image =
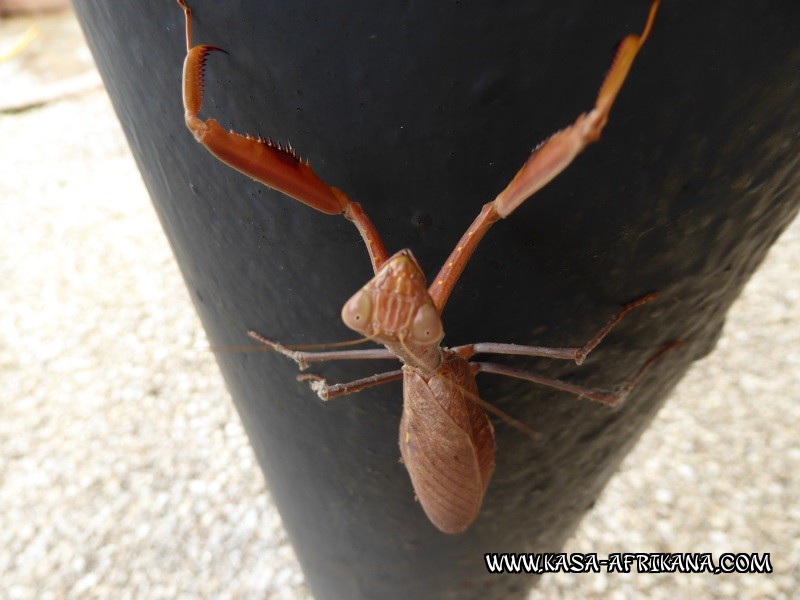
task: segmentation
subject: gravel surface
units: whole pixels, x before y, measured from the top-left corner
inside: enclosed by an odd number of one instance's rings
[[[0,373],[0,598],[308,598],[301,572],[210,351],[108,100],[100,90],[25,111],[0,115],[0,165],[7,169],[0,178]],[[622,551],[683,552],[770,552],[774,573],[767,575],[545,575],[531,598],[707,597],[791,598],[800,584],[800,402],[800,318],[800,222],[796,222],[781,238],[732,311],[716,353],[695,365],[565,549],[605,554]]]

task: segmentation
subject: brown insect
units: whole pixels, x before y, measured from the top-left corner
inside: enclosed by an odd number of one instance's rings
[[[453,348],[442,347],[443,328],[440,316],[453,287],[482,237],[494,222],[506,216],[565,169],[588,144],[598,140],[615,99],[638,52],[650,32],[659,2],[653,1],[643,33],[623,38],[593,108],[537,147],[507,187],[493,201],[486,204],[456,246],[430,287],[410,250],[402,250],[390,258],[374,226],[361,207],[340,190],[324,183],[290,146],[226,131],[213,119],[203,120],[198,117],[202,101],[203,67],[209,53],[221,49],[207,45],[191,46],[191,11],[182,0],[176,0],[185,11],[187,52],[183,74],[183,97],[186,124],[197,140],[220,160],[256,180],[327,214],[342,214],[356,225],[366,245],[376,275],[344,305],[341,316],[346,325],[369,339],[384,345],[385,349],[303,352],[292,350],[250,331],[248,335],[296,361],[303,370],[313,361],[398,358],[403,364],[401,369],[334,386],[316,375],[302,375],[323,400],[393,381],[403,380],[404,404],[400,428],[400,450],[416,494],[431,522],[444,533],[462,533],[476,518],[495,465],[494,431],[485,411],[504,414],[479,398],[475,375],[479,372],[500,374],[538,383],[613,406],[626,396],[649,367],[681,342],[672,343],[652,355],[618,392],[593,389],[493,363],[468,361],[477,354],[521,355],[573,360],[579,365],[628,312],[658,297],[653,292],[626,305],[583,347],[555,348],[481,342]],[[523,424],[507,417],[518,428],[530,432]]]

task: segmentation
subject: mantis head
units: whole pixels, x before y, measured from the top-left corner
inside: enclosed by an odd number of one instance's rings
[[[342,310],[342,319],[347,326],[366,337],[389,346],[404,345],[410,348],[437,348],[444,334],[441,319],[427,290],[425,278],[413,254],[408,250],[402,250],[387,260],[372,279],[346,302]]]

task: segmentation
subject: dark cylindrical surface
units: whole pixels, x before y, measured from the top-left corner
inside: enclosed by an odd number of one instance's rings
[[[711,350],[730,304],[798,208],[797,136],[800,119],[798,4],[787,2],[666,3],[622,93],[600,143],[590,148],[566,173],[489,233],[458,285],[444,314],[447,345],[489,340],[559,346],[582,344],[623,303],[658,289],[662,299],[629,316],[581,367],[554,361],[509,360],[513,364],[598,387],[615,387],[653,351],[670,340],[684,339],[688,344],[665,358],[621,409],[613,410],[527,383],[484,376],[478,381],[484,398],[542,433],[538,442],[497,421],[497,466],[481,515],[466,535],[443,536],[428,523],[415,500],[396,445],[402,390],[395,384],[324,404],[295,379],[295,366],[280,355],[222,353],[217,358],[314,592],[319,598],[520,597],[531,583],[529,578],[486,574],[483,552],[558,550],[691,361]],[[618,39],[643,27],[647,2],[596,3],[531,1],[490,5],[465,2],[377,4],[358,0],[350,3],[195,1],[194,43],[216,44],[230,53],[210,57],[205,114],[234,129],[291,141],[324,179],[362,203],[384,236],[390,252],[409,246],[431,277],[484,202],[493,198],[520,166],[532,146],[591,106]],[[76,9],[213,346],[242,345],[249,327],[288,344],[351,339],[338,317],[341,304],[371,276],[367,255],[355,230],[345,219],[323,215],[258,185],[214,160],[183,127],[179,80],[184,52],[183,13],[173,1],[99,2],[75,0]],[[343,382],[393,365],[329,364],[314,370]]]

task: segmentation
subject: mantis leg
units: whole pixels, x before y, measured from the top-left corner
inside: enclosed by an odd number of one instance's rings
[[[298,381],[309,381],[312,389],[323,400],[328,400],[332,398],[357,392],[367,388],[395,381],[399,381],[403,379],[403,370],[394,371],[377,374],[357,380],[349,382],[330,385],[325,379],[319,376],[311,374],[301,375],[297,377]]]
[[[351,350],[320,352],[306,352],[293,350],[268,339],[254,331],[249,331],[248,335],[273,350],[295,361],[301,370],[308,368],[308,363],[339,360],[376,359],[397,359],[396,355],[387,349],[383,348],[360,350]],[[304,374],[297,377],[297,381],[308,381],[312,389],[323,400],[328,400],[332,398],[357,392],[367,388],[403,379],[402,369],[378,374],[350,382],[330,385],[323,377],[312,374]]]
[[[266,338],[254,331],[249,331],[247,335],[273,350],[295,361],[301,370],[307,369],[309,363],[342,360],[379,359],[388,360],[397,358],[395,354],[386,348],[379,348],[359,350],[348,350],[317,352],[308,352],[293,350]]]
[[[665,346],[650,357],[618,391],[611,391],[589,388],[535,373],[508,367],[492,363],[471,363],[478,372],[497,374],[533,382],[549,387],[572,393],[580,397],[611,406],[615,406],[623,400],[633,389],[647,371],[668,352],[683,345],[684,341],[676,341]]]
[[[339,189],[329,186],[314,173],[307,161],[303,161],[290,144],[283,144],[259,137],[244,136],[224,129],[215,119],[202,120],[198,115],[202,106],[204,69],[209,53],[216,51],[225,52],[221,48],[209,45],[191,46],[191,10],[183,0],[176,0],[185,12],[187,54],[184,62],[183,77],[183,100],[186,124],[197,140],[217,158],[240,172],[313,208],[327,214],[342,214],[356,225],[367,247],[373,267],[376,272],[387,256],[383,243],[376,229],[359,204],[353,201]]]
[[[586,357],[605,337],[626,314],[639,307],[654,300],[658,297],[658,293],[651,293],[627,304],[617,313],[598,331],[594,337],[581,347],[571,348],[557,348],[498,343],[475,343],[452,348],[456,352],[467,360],[476,354],[493,354],[516,355],[553,358],[558,359],[573,360],[580,365]]]
[[[493,223],[500,218],[505,218],[523,202],[561,173],[589,143],[597,141],[608,119],[610,110],[639,50],[649,35],[660,0],[653,0],[644,30],[640,35],[628,35],[620,43],[605,80],[600,89],[594,108],[578,117],[572,125],[554,134],[535,148],[530,156],[512,180],[493,202],[487,203],[458,243],[429,288],[429,292],[437,309],[441,312],[456,282],[478,244]]]

